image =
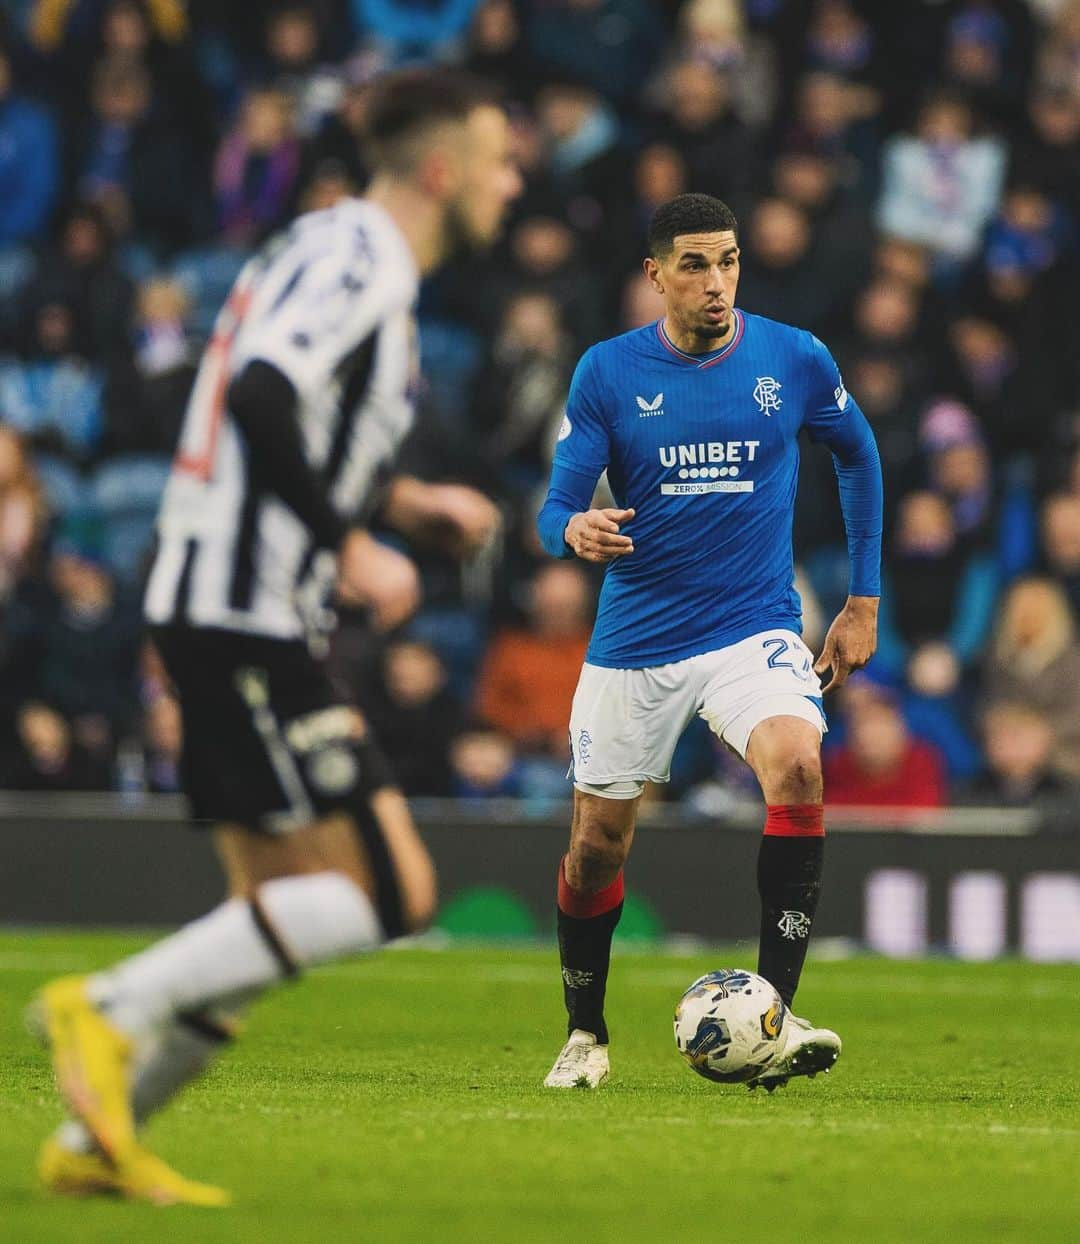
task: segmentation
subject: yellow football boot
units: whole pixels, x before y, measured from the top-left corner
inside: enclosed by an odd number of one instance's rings
[[[108,1158],[118,1164],[135,1144],[135,1129],[130,1100],[131,1040],[113,1026],[87,999],[85,977],[65,977],[52,982],[43,989],[33,1008],[32,1021],[49,1045],[58,1088],[63,1099],[77,1117],[82,1120]]]
[[[106,1193],[163,1206],[181,1204],[212,1208],[229,1206],[232,1198],[225,1190],[186,1179],[160,1159],[141,1146],[133,1146],[120,1164],[113,1164],[104,1155],[76,1153],[64,1148],[54,1139],[49,1139],[42,1148],[38,1163],[38,1175],[48,1191],[67,1196],[86,1196]]]

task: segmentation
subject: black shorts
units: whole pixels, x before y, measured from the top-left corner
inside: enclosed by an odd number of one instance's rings
[[[361,741],[356,735],[356,719],[348,702],[334,690],[326,671],[303,643],[201,628],[160,626],[150,632],[179,696],[183,728],[181,780],[195,818],[201,822],[238,824],[257,831],[280,833],[298,828],[334,810],[351,810],[356,799],[393,782],[391,772],[370,738]]]

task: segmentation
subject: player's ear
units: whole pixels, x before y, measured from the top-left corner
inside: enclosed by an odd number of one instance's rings
[[[660,294],[664,294],[664,288],[660,276],[660,268],[658,263],[653,257],[646,257],[643,262],[644,271],[654,289]]]
[[[418,179],[423,190],[436,199],[444,199],[452,196],[457,190],[460,180],[460,170],[453,152],[446,147],[433,145],[423,156],[418,167]]]

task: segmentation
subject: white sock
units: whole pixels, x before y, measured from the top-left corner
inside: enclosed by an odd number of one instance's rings
[[[169,937],[110,970],[90,977],[89,994],[119,1028],[138,1037],[148,1036],[183,1011],[196,1011],[241,991],[256,990],[276,982],[286,975],[284,957],[298,968],[373,948],[383,940],[383,932],[369,897],[340,872],[276,878],[259,886],[254,904],[234,898]],[[261,910],[268,928],[262,930],[255,914]]]
[[[188,1084],[201,1075],[230,1039],[225,1034],[240,1014],[254,998],[255,994],[243,994],[227,1000],[228,1005],[213,1014],[205,1030],[184,1019],[173,1021],[163,1031],[153,1034],[141,1041],[135,1056],[132,1079],[132,1108],[137,1126],[141,1126]],[[57,1130],[54,1138],[65,1148],[73,1152],[91,1153],[97,1150],[95,1141],[82,1122],[76,1119],[66,1119]]]

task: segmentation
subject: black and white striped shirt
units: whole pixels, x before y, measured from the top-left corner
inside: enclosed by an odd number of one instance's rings
[[[241,271],[219,316],[200,365],[158,521],[158,547],[144,604],[148,620],[159,625],[173,622],[288,639],[305,636],[334,576],[334,552],[320,548],[311,530],[276,494],[259,488],[251,470],[249,449],[225,401],[230,384],[250,362],[267,362],[290,380],[296,394],[296,417],[307,463],[318,477],[335,512],[348,520],[363,511],[380,476],[411,426],[418,359],[413,309],[419,280],[415,260],[401,232],[381,206],[355,198],[298,219],[286,233],[268,243]]]

